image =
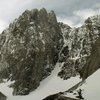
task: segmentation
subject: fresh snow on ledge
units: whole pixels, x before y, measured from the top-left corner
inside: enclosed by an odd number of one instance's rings
[[[0,90],[3,94],[7,96],[9,98],[6,100],[41,100],[46,97],[52,94],[55,94],[56,93],[65,91],[70,88],[82,80],[78,77],[80,76],[69,78],[71,79],[65,80],[64,80],[57,76],[57,75],[60,70],[63,63],[61,64],[62,63],[57,63],[54,70],[52,72],[50,76],[49,76],[41,82],[39,87],[34,91],[29,94],[30,95],[22,96],[13,96],[12,93],[13,89],[8,87],[8,85],[12,84],[11,83],[10,81],[5,83],[0,84]]]

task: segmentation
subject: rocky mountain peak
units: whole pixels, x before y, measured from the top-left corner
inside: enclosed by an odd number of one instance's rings
[[[37,10],[38,9],[30,10],[32,11],[27,10],[17,19],[15,19],[15,21],[9,25],[9,28],[3,31],[3,32],[0,36],[1,40],[0,44],[1,48],[1,62],[0,62],[2,66],[1,73],[2,75],[2,72],[5,74],[0,76],[5,77],[3,76],[8,77],[9,75],[9,79],[14,80],[15,82],[13,86],[14,87],[14,91],[13,94],[16,95],[22,95],[27,94],[31,91],[38,87],[39,84],[41,80],[47,77],[53,69],[58,59],[58,54],[63,44],[63,39],[62,37],[60,28],[57,22],[56,17],[53,11],[52,10],[49,14],[43,7],[43,9]]]
[[[82,68],[83,69],[86,69],[85,71],[84,72],[85,72],[83,76],[81,75],[82,77],[86,75],[85,74],[88,73],[86,76],[88,77],[90,75],[94,72],[90,70],[92,69],[88,66],[91,64],[87,64],[87,67],[88,69],[89,67],[88,71],[87,73],[86,64],[88,61],[88,57],[90,57],[93,53],[92,54],[95,43],[96,44],[97,44],[96,40],[100,41],[98,39],[100,35],[100,23],[99,25],[100,21],[100,15],[96,15],[98,16],[93,16],[88,18],[82,26],[78,28],[70,28],[68,25],[60,24],[59,25],[61,28],[63,35],[62,33],[64,40],[64,46],[62,50],[61,49],[60,58],[60,62],[65,62],[63,66],[61,71],[58,75],[62,78],[66,79],[72,77],[70,76],[75,76],[75,73],[76,75],[78,70],[78,72],[83,74],[83,72]],[[96,69],[99,68],[94,65],[95,66],[94,68],[92,67],[95,72],[96,70],[95,71],[95,67]],[[87,77],[84,77],[84,78],[85,79]],[[98,51],[97,48],[96,50]],[[98,63],[97,61],[96,64]],[[90,72],[91,74],[89,74]]]
[[[36,9],[30,10],[32,11],[27,10],[18,18],[14,20],[14,22],[10,24],[8,28],[4,30],[0,36],[0,78],[6,78],[16,82],[11,86],[14,88],[13,95],[25,95],[37,88],[42,80],[52,73],[51,72],[54,68],[56,63],[58,62],[63,63],[61,70],[58,74],[61,78],[66,79],[65,80],[80,73],[81,77],[85,79],[100,67],[99,65],[100,63],[99,59],[100,57],[99,51],[100,49],[99,45],[100,43],[100,17],[99,15],[91,17],[89,17],[81,27],[77,28],[72,28],[68,25],[62,23],[58,23],[54,11],[52,11],[48,13],[45,8],[40,9],[40,10]],[[96,48],[96,52],[94,48]]]

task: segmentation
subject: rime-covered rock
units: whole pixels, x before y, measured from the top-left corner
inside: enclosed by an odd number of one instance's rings
[[[38,9],[30,10],[32,11],[27,10],[17,19],[15,19],[15,21],[9,25],[9,27],[5,30],[3,32],[0,36],[0,45],[1,49],[0,56],[0,64],[3,66],[0,68],[1,72],[2,73],[0,73],[2,77],[9,77],[12,81],[14,80],[15,82],[13,86],[14,90],[13,94],[16,95],[25,95],[29,93],[31,91],[35,89],[39,86],[41,80],[42,80],[48,76],[50,74],[54,67],[58,59],[58,54],[63,44],[63,39],[61,33],[61,31],[57,22],[55,13],[52,10],[49,14],[43,7],[43,9],[37,10]]]
[[[81,71],[80,74],[83,79],[85,79],[92,74],[97,70],[100,68],[100,37],[93,46],[91,51],[91,55],[89,56],[85,65]]]
[[[93,16],[88,18],[82,26],[78,28],[70,28],[70,26],[66,25],[60,23],[59,25],[61,28],[64,41],[64,45],[60,53],[60,62],[65,62],[63,66],[61,71],[58,75],[64,79],[70,78],[71,76],[75,76],[75,74],[79,74],[76,72],[79,72],[80,74],[84,74],[83,76],[81,75],[82,77],[86,78],[85,75],[85,73],[88,73],[86,76],[88,77],[90,75],[89,73],[93,74],[92,73],[98,68],[99,68],[99,60],[100,62],[99,57],[99,45],[97,45],[98,43],[96,42],[98,39],[100,35],[100,17],[98,14],[97,16]],[[95,52],[97,53],[91,53],[91,51],[94,52],[94,46],[95,48]],[[94,66],[90,65],[93,63]],[[92,56],[93,54],[93,58]],[[91,62],[90,60],[91,58]],[[84,72],[83,70],[84,68]],[[88,68],[88,72],[87,70]]]
[[[59,23],[59,25],[61,28],[63,38],[64,42],[64,44],[59,54],[59,62],[63,62],[63,65],[60,72],[58,74],[61,78],[65,79],[65,80],[73,76],[75,76],[79,73],[83,80],[75,85],[76,86],[71,87],[67,90],[65,92],[61,91],[58,91],[60,92],[49,96],[42,100],[75,100],[81,100],[77,98],[85,98],[85,97],[80,96],[79,91],[77,91],[79,96],[76,95],[76,93],[74,94],[73,90],[75,90],[80,86],[83,84],[84,84],[84,80],[92,74],[97,70],[100,68],[100,15],[96,15],[98,16],[93,16],[88,18],[82,26],[78,28],[72,28],[69,26],[65,24],[61,23]],[[69,92],[75,96],[76,98],[70,98],[66,96],[68,96],[68,92]]]
[[[54,68],[56,63],[59,62],[63,62],[63,65],[60,72],[58,74],[61,78],[66,79],[70,78],[71,76],[75,76],[80,73],[81,77],[84,79],[86,78],[99,68],[100,62],[100,52],[99,54],[100,48],[100,36],[100,15],[89,17],[81,27],[76,28],[72,28],[69,26],[62,23],[58,23],[55,14],[52,10],[49,14],[44,8],[39,10],[35,9],[31,10],[32,11],[27,10],[17,19],[12,23],[10,24],[8,28],[4,30],[0,36],[0,80],[3,78],[7,78],[13,81],[15,81],[13,85],[11,86],[14,88],[13,95],[25,95],[37,88],[42,80],[52,73],[51,72]]]

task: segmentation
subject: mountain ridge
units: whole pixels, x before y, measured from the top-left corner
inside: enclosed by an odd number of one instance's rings
[[[99,44],[100,40],[99,38],[100,34],[100,17],[99,15],[91,17],[89,17],[81,27],[76,28],[72,28],[69,26],[62,23],[57,22],[56,16],[53,10],[49,14],[44,7],[43,9],[38,10],[38,9],[31,10],[31,11],[27,10],[17,19],[12,23],[9,26],[6,30],[4,30],[0,36],[0,77],[9,79],[16,82],[11,86],[15,89],[14,90],[13,95],[26,95],[30,92],[37,88],[42,80],[52,73],[51,72],[54,68],[57,62],[64,63],[62,67],[60,72],[58,74],[62,79],[66,80],[69,78],[80,74],[84,81],[84,79],[85,79],[93,73],[99,68],[99,55],[98,57],[94,56],[99,54],[100,46],[95,44]],[[97,52],[95,53],[93,48],[97,48]],[[95,64],[92,64],[92,68],[90,63],[95,61]],[[97,61],[93,59],[98,59],[98,61]]]

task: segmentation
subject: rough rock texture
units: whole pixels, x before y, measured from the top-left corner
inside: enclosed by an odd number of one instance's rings
[[[61,28],[63,34],[62,34],[64,38],[64,46],[61,51],[60,54],[60,60],[58,61],[63,62],[65,62],[63,66],[61,71],[60,71],[58,75],[62,78],[65,79],[67,79],[71,77],[72,76],[74,76],[79,73],[76,72],[78,72],[80,73],[84,75],[80,75],[84,78],[88,77],[91,74],[99,68],[100,57],[99,54],[99,39],[97,43],[96,40],[99,38],[100,34],[100,17],[98,14],[97,16],[89,17],[81,27],[77,28],[71,28],[67,25],[65,25],[61,23],[59,23],[59,25]],[[95,52],[94,50],[95,47]]]
[[[3,94],[0,92],[0,100],[7,100],[7,97]]]
[[[16,95],[25,95],[29,93],[31,91],[35,89],[39,86],[40,81],[48,76],[54,67],[58,59],[58,54],[63,44],[63,40],[59,26],[56,19],[55,13],[52,10],[49,14],[44,8],[40,10],[35,9],[30,11],[28,10],[27,10],[17,19],[14,22],[10,24],[8,29],[4,30],[2,34],[0,36],[0,45],[1,49],[0,56],[0,63],[2,66],[0,67],[1,73],[0,73],[2,77],[8,77],[9,75],[9,79],[14,80],[15,82],[13,86],[14,87],[14,91],[13,94]]]
[[[58,75],[63,79],[67,79],[80,73],[82,78],[85,79],[100,67],[100,52],[99,54],[100,48],[100,15],[89,17],[81,27],[77,28],[72,28],[69,26],[62,23],[58,23],[55,14],[52,10],[49,14],[44,8],[40,10],[35,9],[31,11],[27,10],[17,19],[12,23],[9,26],[6,30],[4,30],[0,36],[0,78],[6,78],[10,79],[16,82],[12,85],[14,89],[13,95],[25,95],[39,86],[41,80],[45,78],[50,74],[54,67],[57,62],[57,61],[62,62],[64,63],[62,68]]]
[[[64,96],[58,93],[58,94],[51,95],[47,97],[44,99],[42,100],[79,100],[81,99],[72,98]]]
[[[85,79],[92,74],[98,69],[100,68],[100,37],[93,46],[91,51],[91,55],[89,56],[85,65],[86,66],[82,68],[84,69],[81,70],[81,74],[80,72],[82,78]]]

